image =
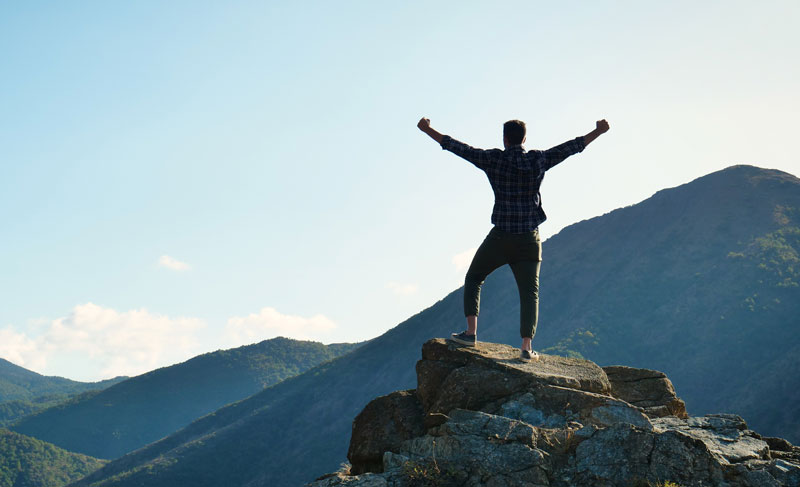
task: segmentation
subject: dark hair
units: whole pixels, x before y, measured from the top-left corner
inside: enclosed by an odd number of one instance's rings
[[[509,144],[514,145],[521,144],[525,137],[526,131],[525,123],[519,120],[509,120],[503,126],[503,136],[507,139]]]

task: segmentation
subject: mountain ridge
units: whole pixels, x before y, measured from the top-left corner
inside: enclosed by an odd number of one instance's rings
[[[36,397],[53,394],[71,394],[102,389],[126,379],[128,377],[122,376],[95,382],[81,382],[57,376],[46,376],[17,365],[6,359],[0,357],[0,403],[13,400],[23,399],[32,399]]]

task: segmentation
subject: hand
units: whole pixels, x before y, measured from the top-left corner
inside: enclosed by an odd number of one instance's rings
[[[422,117],[418,122],[417,126],[421,131],[425,133],[437,142],[441,144],[444,136],[436,130],[431,127],[429,118]]]
[[[421,118],[417,125],[417,126],[421,131],[426,132],[429,128],[430,130],[430,119],[426,118],[422,117],[424,118]]]
[[[604,133],[608,131],[610,127],[608,123],[605,119],[596,122],[596,130],[600,133]]]

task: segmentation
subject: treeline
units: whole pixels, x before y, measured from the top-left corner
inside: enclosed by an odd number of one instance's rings
[[[58,487],[77,480],[101,467],[106,462],[90,457],[68,452],[48,443],[0,428],[0,487]]]

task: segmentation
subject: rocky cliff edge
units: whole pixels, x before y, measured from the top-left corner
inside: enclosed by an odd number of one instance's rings
[[[725,413],[689,418],[669,379],[662,372],[618,366],[602,368],[590,361],[545,355],[530,363],[517,362],[518,350],[503,344],[481,343],[475,348],[461,347],[440,338],[425,342],[417,368],[418,388],[376,398],[355,418],[348,455],[351,465],[308,484],[314,487],[443,486],[602,486],[617,487],[670,485],[735,487],[800,486],[800,449],[782,439],[763,437],[748,428],[743,418]]]

